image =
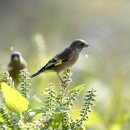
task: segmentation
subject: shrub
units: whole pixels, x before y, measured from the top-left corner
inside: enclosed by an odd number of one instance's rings
[[[84,103],[82,108],[81,109],[80,114],[80,118],[78,119],[73,119],[71,113],[73,110],[75,106],[75,102],[79,101],[78,100],[79,93],[84,89],[84,85],[79,85],[69,90],[69,86],[71,81],[71,72],[67,70],[62,74],[62,78],[64,82],[60,86],[60,90],[54,90],[55,86],[51,83],[45,90],[45,99],[40,99],[37,97],[34,99],[41,103],[41,107],[39,108],[34,108],[36,109],[27,108],[29,109],[24,111],[20,111],[20,108],[16,107],[17,103],[18,102],[5,101],[6,97],[3,93],[8,93],[7,91],[8,91],[15,96],[15,92],[13,94],[13,91],[18,91],[16,93],[26,99],[27,103],[28,102],[28,98],[30,98],[30,94],[31,88],[30,79],[28,71],[26,69],[21,71],[20,78],[19,93],[18,90],[15,90],[13,81],[7,72],[5,73],[4,74],[4,80],[9,86],[7,87],[12,87],[10,92],[10,88],[5,91],[2,91],[3,97],[2,99],[1,97],[0,116],[0,127],[1,129],[24,130],[81,130],[85,129],[84,125],[84,121],[88,120],[88,115],[91,111],[91,107],[93,106],[95,99],[95,91],[96,90],[92,89],[86,92],[84,99]],[[37,119],[33,120],[39,113],[40,115]],[[20,96],[16,96],[17,100]],[[22,104],[22,98],[19,103],[21,102]],[[11,98],[7,100],[11,100],[12,96]]]

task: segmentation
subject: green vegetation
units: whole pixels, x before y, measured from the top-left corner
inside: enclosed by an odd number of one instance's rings
[[[29,73],[28,74],[27,69],[25,69],[21,71],[20,78],[20,84],[18,90],[15,90],[13,81],[12,80],[8,73],[4,73],[4,81],[8,83],[1,83],[2,96],[0,108],[0,127],[1,129],[14,130],[84,130],[85,128],[84,122],[89,119],[89,114],[91,111],[92,106],[94,105],[95,97],[95,90],[91,89],[87,91],[84,97],[84,101],[83,106],[80,111],[80,118],[74,119],[72,116],[71,111],[72,113],[75,106],[75,102],[77,102],[81,91],[84,90],[84,84],[80,85],[77,86],[71,89],[70,90],[71,75],[72,75],[70,71],[64,71],[63,75],[62,76],[64,82],[60,86],[60,90],[55,90],[55,85],[51,83],[45,90],[43,94],[45,95],[45,99],[39,99],[37,95],[37,97],[35,97],[35,101],[40,104],[39,108],[38,106],[31,108],[32,104],[33,105],[30,101],[28,107],[28,100],[31,99],[30,92],[32,91],[31,88]],[[77,115],[77,113],[74,114]]]
[[[86,91],[92,88],[96,88],[96,100],[93,112],[91,112],[88,120],[84,122],[85,130],[130,130],[130,12],[130,0],[86,0],[82,1],[78,0],[70,1],[64,0],[1,0],[0,3],[0,73],[7,71],[7,67],[9,62],[11,51],[19,51],[27,63],[28,71],[32,74],[42,67],[53,57],[60,51],[69,45],[74,40],[78,38],[83,39],[90,44],[90,47],[84,50],[81,54],[79,59],[72,68],[73,76],[71,77],[73,81],[65,89],[65,96],[71,96],[67,100],[71,100],[66,105],[70,110],[70,114],[73,120],[80,119],[80,111],[84,103],[84,96]],[[32,117],[31,119],[25,116],[24,121],[26,123],[21,122],[24,126],[28,121],[28,124],[32,122],[37,126],[38,119],[42,117],[41,109],[35,111],[38,113],[33,118],[34,109],[41,108],[45,108],[47,94],[51,86],[55,92],[54,96],[59,95],[59,101],[62,88],[56,75],[52,73],[43,73],[37,77],[27,81],[31,85],[26,91],[23,84],[23,88],[19,87],[18,91],[23,95],[27,96],[26,98],[29,102],[29,112]],[[83,82],[85,85],[84,90],[80,90],[77,95],[78,102],[74,102],[72,98],[75,93],[70,93],[71,89]],[[18,122],[8,116],[5,104],[1,102],[2,111],[5,111],[5,116],[14,122]],[[5,73],[6,76],[2,75],[6,78],[4,81],[8,81],[9,86],[13,87],[13,83],[7,73]],[[3,122],[3,118],[0,118],[0,122]],[[73,102],[75,106],[69,105]],[[21,115],[29,115],[24,113]],[[66,119],[71,117],[67,116]],[[54,116],[58,118],[58,115]]]

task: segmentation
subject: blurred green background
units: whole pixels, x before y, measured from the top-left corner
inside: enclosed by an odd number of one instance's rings
[[[86,84],[86,89],[93,87],[97,90],[97,98],[96,105],[90,119],[85,123],[88,130],[130,130],[130,88],[129,84],[130,80],[130,42],[130,1],[128,0],[74,0],[70,1],[56,0],[10,0],[0,0],[0,64],[0,71],[7,70],[7,65],[9,61],[12,47],[14,51],[20,51],[27,62],[29,71],[31,74],[38,70],[41,67],[60,50],[67,46],[74,40],[79,38],[83,39],[91,45],[90,47],[83,51],[78,61],[72,69],[73,75],[72,77],[73,81],[72,86],[84,83]],[[59,83],[59,81],[55,74],[50,73],[48,74],[44,74],[32,80],[32,94],[40,94],[51,81],[55,84]],[[77,109],[80,104],[79,102]],[[82,98],[78,100],[82,100]]]

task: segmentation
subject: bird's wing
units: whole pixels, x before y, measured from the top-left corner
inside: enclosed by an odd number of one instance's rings
[[[61,65],[62,63],[72,59],[74,55],[73,54],[74,51],[71,49],[70,48],[66,48],[66,49],[59,53],[53,58],[44,66],[44,70],[46,70],[51,68],[55,66]]]
[[[67,48],[66,49],[59,53],[53,58],[43,67],[37,72],[30,77],[34,77],[38,75],[43,72],[43,71],[48,70],[54,67],[62,64],[62,63],[72,59],[74,56],[74,51],[72,50],[73,49]]]
[[[8,71],[10,71],[14,68],[13,67],[10,62],[8,65],[8,69],[7,67]]]

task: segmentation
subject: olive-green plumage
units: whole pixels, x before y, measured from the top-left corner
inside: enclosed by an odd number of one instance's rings
[[[11,54],[11,58],[10,61],[8,65],[8,71],[13,80],[15,84],[16,87],[19,83],[19,78],[20,70],[21,70],[27,67],[26,61],[24,60],[20,52],[14,52]]]
[[[66,48],[61,52],[59,53],[53,58],[43,67],[37,72],[30,77],[34,77],[38,75],[47,70],[51,70],[56,72],[61,81],[62,81],[62,80],[59,75],[60,72],[66,69],[68,69],[75,64],[75,63],[79,57],[79,55],[82,49],[89,46],[85,41],[81,39],[76,39],[78,40],[73,41],[70,46]]]

